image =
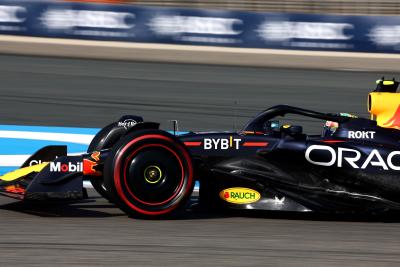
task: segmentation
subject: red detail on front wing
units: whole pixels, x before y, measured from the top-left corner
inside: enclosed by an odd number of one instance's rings
[[[19,194],[23,194],[25,193],[25,189],[21,187],[18,185],[9,185],[4,187],[4,191],[8,193]]]

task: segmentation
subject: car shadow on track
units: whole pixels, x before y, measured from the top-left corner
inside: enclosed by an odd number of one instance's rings
[[[272,211],[240,210],[222,211],[212,210],[202,207],[197,204],[197,198],[193,198],[188,208],[179,214],[171,217],[162,218],[166,220],[189,220],[229,218],[238,217],[257,218],[275,220],[295,220],[318,221],[338,221],[361,222],[371,222],[400,223],[400,214],[363,215],[359,214],[329,214],[307,213],[292,212]],[[121,211],[113,204],[98,196],[91,196],[90,198],[76,202],[64,202],[60,201],[44,202],[29,202],[19,201],[0,205],[0,209],[12,211],[42,217],[63,217],[94,218],[117,217],[128,216]]]
[[[0,203],[0,210],[5,210],[32,215],[40,217],[63,217],[67,218],[71,217],[84,218],[124,217],[129,217],[114,205],[115,204],[109,202],[105,199],[98,196],[92,196],[87,199],[73,202],[59,201],[8,201],[5,203]],[[181,215],[161,219],[174,220],[190,220],[201,219],[222,218],[229,217],[228,215],[217,213],[211,213],[205,210],[193,209],[190,208],[181,213]]]
[[[381,223],[400,223],[400,213],[395,213],[367,214],[328,214],[309,212],[270,211],[250,210],[211,210],[194,203],[187,211],[176,217],[169,219],[174,220],[190,220],[212,218],[242,217],[251,218],[255,218],[275,220],[292,220],[315,221],[362,222]]]
[[[400,214],[398,213],[370,214],[334,214],[308,213],[293,212],[283,211],[268,211],[246,210],[237,210],[232,211],[221,211],[223,212],[214,211],[208,214],[219,213],[220,216],[229,217],[238,217],[255,218],[275,220],[292,220],[315,221],[327,221],[350,222],[359,222],[382,223],[400,223]],[[181,219],[185,220],[196,219],[196,216],[188,214],[184,214],[176,219]]]
[[[65,202],[61,201],[41,202],[38,201],[34,202],[21,201],[5,204],[0,206],[0,209],[12,211],[43,217],[90,217],[94,218],[125,216],[122,212],[113,205],[105,200],[99,200],[94,198],[90,198],[76,202]]]

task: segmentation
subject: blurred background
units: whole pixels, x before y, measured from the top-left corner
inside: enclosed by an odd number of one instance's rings
[[[236,130],[257,113],[273,105],[287,104],[330,113],[345,112],[367,117],[367,94],[375,88],[375,79],[399,77],[400,21],[400,2],[395,0],[167,0],[149,1],[127,0],[81,1],[0,0],[0,132],[24,129],[27,140],[31,131],[39,131],[35,126],[46,126],[46,131],[67,131],[53,126],[69,127],[69,133],[84,133],[84,128],[92,128],[94,132],[125,114],[140,115],[148,121],[160,122],[164,129],[173,129],[170,120],[179,120],[179,130]],[[265,215],[243,218],[205,214],[195,215],[191,214],[177,220],[159,221],[131,221],[107,202],[95,197],[85,203],[70,207],[28,207],[23,204],[1,203],[1,219],[0,265],[69,266],[206,266],[399,266],[399,238],[398,223],[364,222],[359,218],[352,218],[350,222],[308,217]],[[14,153],[29,154],[34,146],[19,140],[2,139],[0,144],[2,156]],[[321,133],[324,122],[294,117],[293,123],[303,125],[308,133]]]
[[[0,0],[0,50],[3,54],[0,64],[2,85],[0,104],[0,121],[9,124],[101,127],[125,114],[143,115],[148,120],[159,121],[166,127],[171,127],[169,120],[178,119],[182,130],[224,130],[238,129],[251,117],[267,107],[278,104],[289,104],[329,112],[346,112],[368,117],[365,102],[367,93],[373,89],[375,80],[383,76],[392,78],[398,70],[397,55],[400,48],[400,33],[399,2],[392,0],[367,1],[357,0],[342,1],[336,0],[284,0],[280,1],[260,0],[225,0],[113,1],[18,1]],[[316,133],[320,130],[320,122],[314,123],[299,120]],[[8,54],[20,54],[16,57]]]

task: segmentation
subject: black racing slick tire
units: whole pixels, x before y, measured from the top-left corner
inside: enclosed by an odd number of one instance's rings
[[[110,148],[126,133],[126,129],[123,127],[117,127],[117,122],[109,124],[105,127],[99,132],[96,135],[91,142],[87,150],[88,153],[101,150]],[[110,198],[108,194],[106,186],[102,177],[90,177],[90,181],[93,187],[101,196],[110,201]]]
[[[131,216],[139,218],[162,218],[171,216],[185,207],[193,191],[194,185],[192,160],[189,153],[184,145],[172,135],[163,131],[157,130],[141,130],[127,135],[120,140],[113,148],[105,163],[104,172],[105,183],[114,202],[119,208]]]

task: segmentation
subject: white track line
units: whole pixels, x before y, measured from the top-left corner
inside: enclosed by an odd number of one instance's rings
[[[92,139],[93,139],[93,135],[89,134],[78,134],[56,133],[43,132],[25,131],[12,131],[0,130],[0,138],[11,138],[15,139],[36,140],[52,141],[65,142],[89,145]]]
[[[10,167],[14,166],[18,167],[22,165],[30,156],[31,155],[0,155],[0,167]]]

